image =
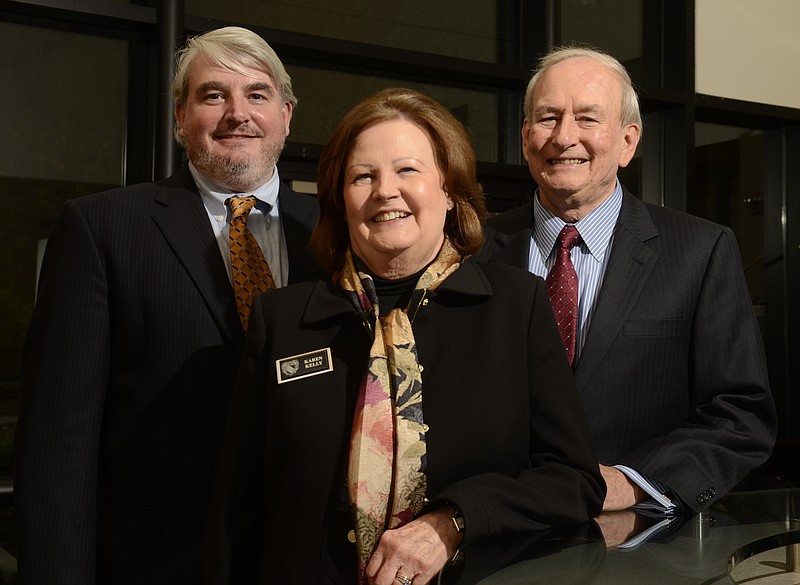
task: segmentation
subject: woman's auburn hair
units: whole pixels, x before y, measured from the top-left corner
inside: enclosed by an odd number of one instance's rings
[[[476,178],[476,158],[472,142],[465,128],[448,110],[431,98],[413,90],[404,88],[388,88],[365,99],[352,108],[339,123],[321,154],[317,177],[319,217],[310,239],[310,248],[318,264],[326,271],[334,273],[341,269],[350,240],[343,197],[345,172],[349,156],[359,135],[367,129],[380,123],[395,120],[406,120],[419,126],[430,138],[436,162],[443,179],[443,188],[454,203],[445,220],[444,232],[461,256],[471,255],[479,249],[483,241],[483,221],[485,217],[485,202],[483,190]]]

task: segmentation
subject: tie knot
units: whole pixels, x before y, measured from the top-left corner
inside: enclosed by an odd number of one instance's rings
[[[581,241],[580,235],[574,225],[565,225],[559,234],[556,243],[558,248],[570,250]]]
[[[238,218],[243,216],[247,216],[255,205],[257,199],[253,196],[243,196],[239,197],[231,197],[224,202],[232,209],[233,218]]]

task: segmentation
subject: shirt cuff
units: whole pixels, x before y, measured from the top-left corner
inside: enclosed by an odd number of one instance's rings
[[[614,465],[613,467],[619,470],[640,487],[652,498],[653,502],[644,502],[635,506],[643,511],[659,511],[666,514],[673,514],[680,511],[681,507],[680,501],[672,495],[671,490],[664,484],[650,478],[646,478],[638,472],[624,465]]]

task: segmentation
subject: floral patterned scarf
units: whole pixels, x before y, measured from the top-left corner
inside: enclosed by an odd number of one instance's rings
[[[365,569],[384,531],[401,526],[414,518],[422,509],[426,492],[426,427],[423,422],[422,377],[411,323],[428,292],[435,289],[458,268],[461,257],[446,238],[438,256],[418,280],[409,307],[413,307],[412,318],[408,316],[409,308],[392,310],[381,319],[373,280],[369,275],[356,269],[350,249],[346,254],[345,265],[338,277],[339,285],[349,293],[353,302],[373,331],[374,338],[369,357],[368,367],[357,398],[350,445],[348,473],[348,491],[355,518],[355,529],[359,566],[359,583],[366,583]]]

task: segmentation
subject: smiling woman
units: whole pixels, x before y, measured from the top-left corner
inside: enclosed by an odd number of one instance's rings
[[[257,299],[227,427],[210,526],[212,539],[208,557],[210,582],[311,583],[429,583],[471,541],[488,535],[587,520],[599,512],[605,489],[588,441],[588,432],[542,280],[522,270],[464,261],[482,244],[483,193],[475,178],[475,156],[467,131],[445,108],[430,98],[409,89],[387,89],[360,102],[340,122],[321,156],[318,176],[320,217],[312,236],[312,252],[331,275],[324,280],[278,289]],[[330,356],[323,370],[284,372],[286,365],[304,355]]]
[[[447,212],[453,208],[453,201],[444,189],[429,136],[417,124],[401,119],[380,123],[365,130],[357,139],[348,159],[344,182],[344,201],[352,249],[366,264],[375,275],[389,279],[406,277],[420,270],[435,258],[444,240],[444,225]]]
[[[485,213],[484,195],[475,175],[475,155],[470,138],[462,125],[437,102],[413,90],[392,88],[374,94],[349,111],[340,123],[322,153],[318,175],[319,204],[322,210],[318,226],[312,235],[311,245],[320,264],[331,272],[341,271],[345,261],[345,253],[354,238],[350,206],[345,198],[359,193],[365,202],[371,199],[374,213],[378,212],[375,201],[391,199],[392,204],[381,203],[382,211],[415,212],[409,207],[414,204],[422,218],[414,218],[419,230],[417,237],[439,238],[439,244],[446,237],[461,255],[467,256],[477,251],[483,239],[482,223]],[[446,206],[441,225],[429,217],[428,202]],[[424,267],[413,261],[408,267],[414,271]],[[364,239],[359,232],[355,240]],[[367,229],[365,222],[360,229]]]

